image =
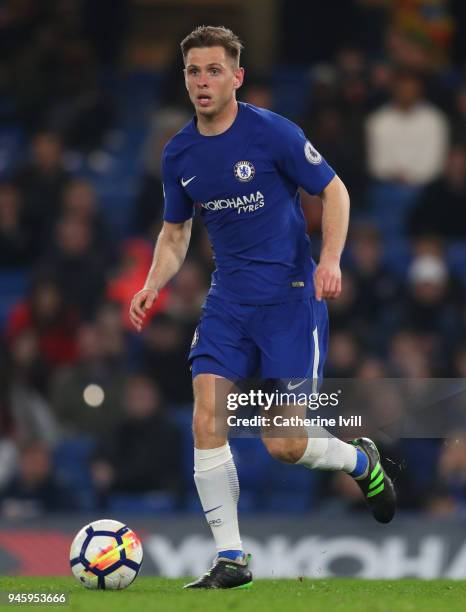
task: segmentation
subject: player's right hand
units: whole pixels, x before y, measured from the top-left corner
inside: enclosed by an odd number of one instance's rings
[[[151,308],[155,302],[158,296],[158,291],[151,289],[142,289],[134,295],[130,307],[129,316],[132,323],[138,331],[141,331],[144,319],[147,313]]]

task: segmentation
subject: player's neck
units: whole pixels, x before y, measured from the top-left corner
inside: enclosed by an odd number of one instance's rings
[[[235,120],[238,112],[238,104],[235,98],[231,103],[226,106],[222,111],[214,116],[207,116],[197,115],[197,128],[200,134],[207,136],[213,136],[221,134],[229,129]]]

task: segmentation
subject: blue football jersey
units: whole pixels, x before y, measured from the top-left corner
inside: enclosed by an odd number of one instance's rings
[[[276,113],[240,102],[236,119],[228,130],[216,136],[204,136],[198,132],[195,118],[169,141],[164,150],[162,163],[165,200],[164,220],[179,224],[192,217],[198,209],[206,226],[215,257],[216,269],[213,274],[210,294],[239,303],[252,304],[270,304],[300,299],[314,294],[313,273],[315,265],[310,254],[310,243],[297,189],[301,186],[311,194],[320,194],[336,174],[314,148],[297,125]]]

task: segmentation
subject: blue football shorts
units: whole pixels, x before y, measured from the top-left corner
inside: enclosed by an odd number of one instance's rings
[[[202,373],[216,374],[233,381],[255,378],[262,379],[310,379],[321,382],[328,346],[328,315],[325,301],[318,301],[313,297],[288,302],[269,305],[253,305],[233,303],[214,296],[207,296],[200,321],[195,331],[189,355],[193,378]]]

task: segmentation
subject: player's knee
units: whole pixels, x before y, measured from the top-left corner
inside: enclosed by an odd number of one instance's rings
[[[263,441],[268,451],[272,457],[280,461],[287,463],[295,463],[296,461],[294,450],[290,444],[289,445],[290,440],[279,438],[268,438],[264,437]]]
[[[195,439],[203,436],[210,435],[214,435],[214,420],[213,416],[207,413],[200,411],[196,411],[193,418],[193,432]]]
[[[226,438],[226,432],[216,431],[215,396],[215,376],[208,374],[201,374],[195,377],[193,385],[195,398],[193,421],[193,432],[195,448],[214,448],[225,444]]]
[[[215,437],[215,417],[212,411],[208,407],[201,404],[197,404],[193,416],[193,433],[195,445],[199,442],[211,439],[211,438]]]

